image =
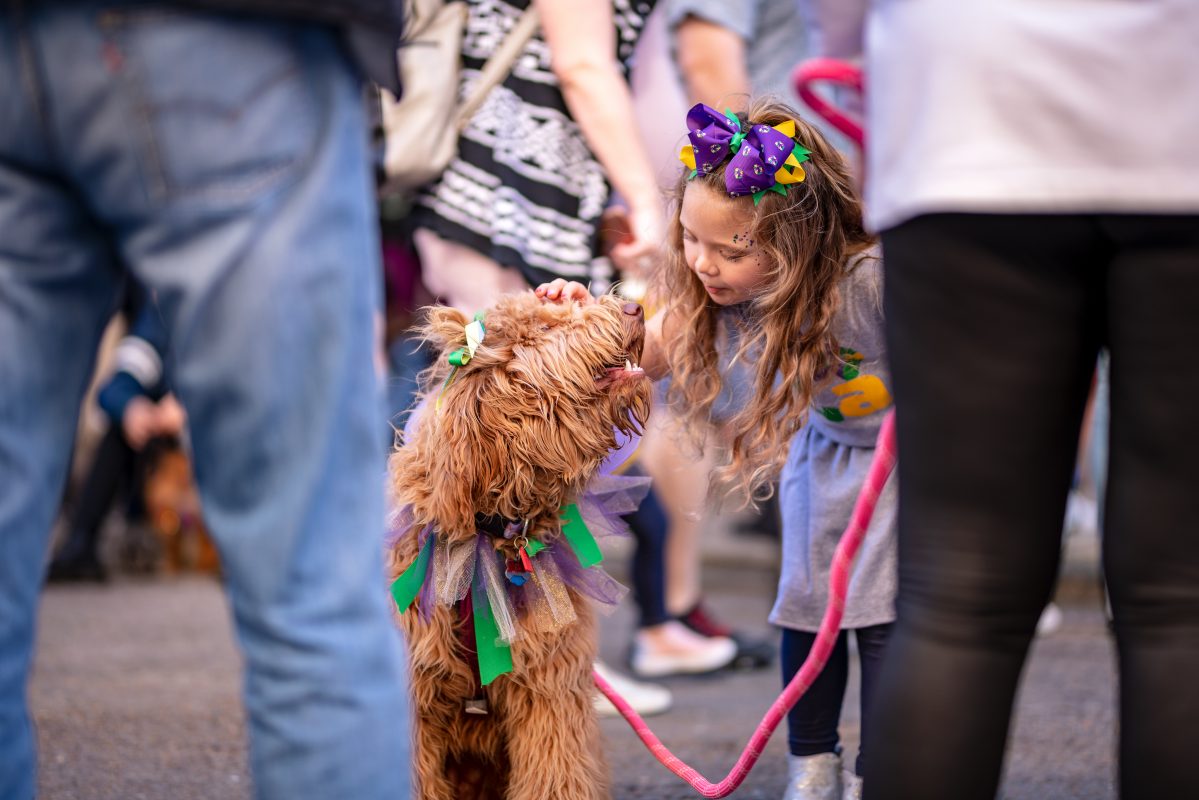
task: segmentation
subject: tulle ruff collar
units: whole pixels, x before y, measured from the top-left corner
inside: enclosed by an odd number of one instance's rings
[[[406,536],[418,536],[421,544],[417,560],[394,581],[390,590],[401,614],[417,603],[418,613],[427,618],[438,604],[463,609],[472,617],[481,684],[486,685],[500,675],[513,671],[511,646],[525,631],[552,632],[574,622],[578,617],[568,589],[595,601],[602,612],[611,611],[628,590],[599,567],[603,557],[597,540],[628,534],[628,526],[620,516],[635,511],[649,489],[649,478],[599,474],[575,503],[563,507],[561,535],[546,545],[534,540],[519,548],[520,560],[505,560],[493,545],[494,534],[482,531],[470,540],[447,543],[432,524],[419,529],[414,526],[410,509],[400,508],[393,517],[391,544]]]

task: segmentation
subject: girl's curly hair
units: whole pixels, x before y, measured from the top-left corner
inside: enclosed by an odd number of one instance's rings
[[[754,241],[766,273],[762,291],[740,309],[726,309],[714,303],[683,257],[681,199],[689,183],[684,171],[675,189],[665,257],[654,289],[664,314],[665,347],[673,370],[667,398],[679,411],[698,443],[711,422],[712,407],[723,387],[718,354],[720,342],[732,342],[732,359],[753,366],[753,397],[728,421],[730,460],[712,475],[712,489],[740,495],[746,504],[769,497],[792,438],[805,422],[815,393],[832,371],[838,352],[830,327],[839,302],[838,286],[849,262],[875,242],[864,228],[860,202],[845,160],[816,129],[785,104],[766,98],[751,102],[747,112],[739,114],[744,130],[751,123],[773,125],[796,120],[796,140],[811,151],[804,182],[788,185],[786,196],[768,191],[755,208],[751,197],[727,198],[723,167],[691,179],[692,184],[702,183],[733,203],[745,204],[753,211],[750,238]]]

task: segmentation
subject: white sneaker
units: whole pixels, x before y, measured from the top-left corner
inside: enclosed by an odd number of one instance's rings
[[[672,694],[669,689],[658,685],[640,682],[612,670],[600,661],[595,661],[594,668],[638,714],[644,717],[666,712],[671,708],[673,700]],[[602,717],[619,717],[620,713],[607,697],[597,690],[594,701],[595,711]]]
[[[701,674],[716,671],[730,664],[737,656],[737,644],[730,636],[707,637],[694,632],[675,619],[654,628],[654,633],[639,631],[632,652],[631,667],[634,674],[643,678],[657,678],[683,674]]]
[[[788,755],[788,784],[782,800],[842,800],[842,772],[840,755],[833,753],[823,753],[810,756],[801,756]]]
[[[1047,636],[1053,634],[1061,627],[1063,619],[1063,615],[1059,606],[1055,602],[1050,602],[1045,607],[1038,621],[1036,630],[1036,634],[1040,636]]]

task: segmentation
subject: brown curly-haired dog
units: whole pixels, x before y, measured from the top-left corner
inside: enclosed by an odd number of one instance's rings
[[[650,387],[637,366],[645,333],[641,307],[609,295],[590,306],[543,304],[531,292],[503,297],[484,315],[485,337],[471,359],[444,385],[450,371],[447,355],[466,344],[464,328],[470,319],[457,310],[441,307],[429,308],[423,334],[443,352],[425,379],[427,403],[407,440],[394,453],[390,462],[394,502],[405,509],[406,528],[389,553],[393,578],[416,560],[426,525],[450,543],[476,540],[482,517],[527,522],[527,539],[552,544],[561,538],[560,508],[577,496],[617,444],[616,432],[638,432],[649,414]],[[473,631],[465,615],[446,605],[411,610],[398,616],[408,641],[415,722],[415,771],[421,799],[505,798],[509,800],[590,800],[609,796],[608,776],[593,706],[592,666],[596,655],[594,612],[585,598],[570,589],[578,621],[551,632],[528,624],[512,646],[513,671],[482,688],[472,663]],[[489,544],[506,559],[518,558],[514,541],[497,535]],[[489,712],[482,716],[464,712],[467,701],[484,699]]]

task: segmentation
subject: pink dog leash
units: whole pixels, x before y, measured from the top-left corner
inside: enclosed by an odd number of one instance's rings
[[[894,411],[890,411],[882,423],[870,468],[853,510],[850,522],[836,549],[830,571],[830,600],[812,649],[799,671],[768,710],[731,771],[721,782],[713,783],[678,758],[657,738],[644,721],[612,687],[597,673],[593,676],[598,688],[614,705],[657,759],[706,798],[724,798],[738,788],[761,755],[769,739],[783,718],[810,686],[826,664],[840,631],[852,563],[863,540],[877,502],[896,461]]]
[[[856,65],[835,59],[817,58],[802,62],[797,66],[792,76],[798,94],[805,103],[834,127],[851,139],[861,149],[865,148],[865,134],[862,121],[831,103],[813,89],[815,85],[825,83],[847,87],[862,95],[864,83],[862,70]]]

